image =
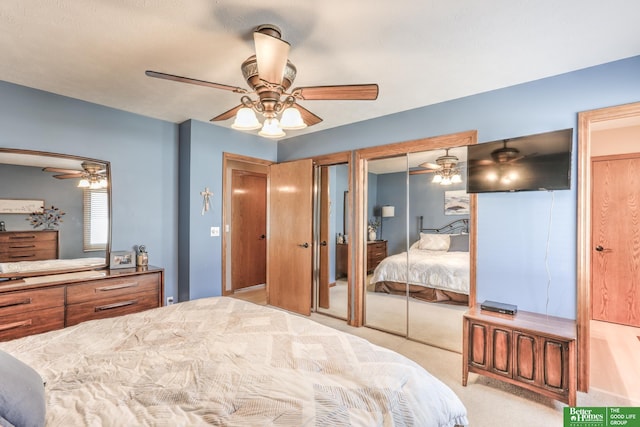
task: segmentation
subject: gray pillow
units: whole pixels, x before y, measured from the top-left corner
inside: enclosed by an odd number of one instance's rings
[[[469,252],[469,234],[458,234],[456,235],[450,235],[450,243],[448,251],[451,252]]]
[[[40,427],[45,425],[45,414],[46,410],[44,386],[43,380],[37,372],[29,366],[10,355],[0,350],[0,426]]]

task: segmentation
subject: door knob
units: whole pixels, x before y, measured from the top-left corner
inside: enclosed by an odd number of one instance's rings
[[[326,241],[322,241],[321,243],[320,241],[320,246],[327,246],[327,242]]]
[[[304,248],[308,248],[309,246],[310,245],[306,242],[302,244],[297,245]]]
[[[261,240],[265,239],[266,237],[263,233],[260,237]]]
[[[600,252],[604,251],[604,250],[603,246],[599,245],[598,244],[595,248],[596,251]]]

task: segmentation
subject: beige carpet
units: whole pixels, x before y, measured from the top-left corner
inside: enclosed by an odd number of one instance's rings
[[[408,302],[403,296],[372,292],[367,292],[365,303],[365,325],[374,328],[408,337],[415,340],[445,349],[462,353],[462,316],[468,307],[419,301],[412,298]],[[337,281],[336,286],[330,287],[330,307],[326,309],[318,309],[319,312],[343,319],[347,319],[347,286],[345,281]]]

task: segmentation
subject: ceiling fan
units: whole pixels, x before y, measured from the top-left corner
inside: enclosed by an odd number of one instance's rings
[[[489,165],[493,164],[502,165],[509,163],[517,162],[522,159],[529,156],[533,155],[535,154],[530,154],[526,156],[521,154],[520,150],[514,147],[507,146],[509,139],[502,140],[503,146],[492,151],[491,151],[490,155],[491,159],[483,159],[472,161],[473,165]]]
[[[435,161],[436,163],[425,162],[418,165],[421,169],[415,169],[408,172],[412,175],[417,174],[435,173],[432,182],[441,184],[442,185],[448,185],[462,182],[459,168],[457,166],[459,161],[458,157],[449,154],[449,149],[445,149],[445,153],[443,156],[439,156]]]
[[[42,169],[44,171],[57,173],[60,175],[53,175],[54,178],[59,179],[80,179],[78,187],[83,188],[97,189],[106,188],[108,185],[105,166],[101,164],[89,162],[81,162],[82,170],[70,169],[51,167],[46,167]]]
[[[289,91],[296,77],[297,69],[288,59],[290,44],[282,39],[280,28],[271,24],[257,26],[253,33],[256,54],[249,57],[240,65],[245,80],[252,90],[149,70],[145,71],[147,76],[230,91],[241,94],[240,104],[211,119],[212,122],[227,120],[236,117],[232,128],[240,130],[254,130],[261,127],[260,136],[275,138],[286,136],[283,130],[300,129],[320,123],[322,119],[299,104],[298,101],[315,100],[376,100],[378,95],[378,84],[365,84],[297,87]],[[263,126],[258,121],[254,113],[260,113],[265,119]],[[253,99],[248,95],[255,95],[258,99]]]

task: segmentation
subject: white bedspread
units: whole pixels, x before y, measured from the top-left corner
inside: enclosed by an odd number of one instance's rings
[[[35,368],[46,380],[47,426],[187,426],[210,425],[239,426],[450,426],[468,424],[465,409],[455,394],[449,388],[418,365],[399,354],[372,344],[365,340],[318,324],[308,319],[231,298],[220,297],[196,300],[118,318],[86,322],[69,328],[0,344],[1,348]]]
[[[376,268],[372,276],[371,283],[387,281],[406,283],[408,278],[408,283],[413,285],[426,286],[443,290],[453,291],[468,295],[469,291],[470,264],[469,253],[465,252],[432,251],[416,249],[410,249],[408,259],[407,252],[386,257]],[[409,258],[409,269],[407,269],[407,262]]]

